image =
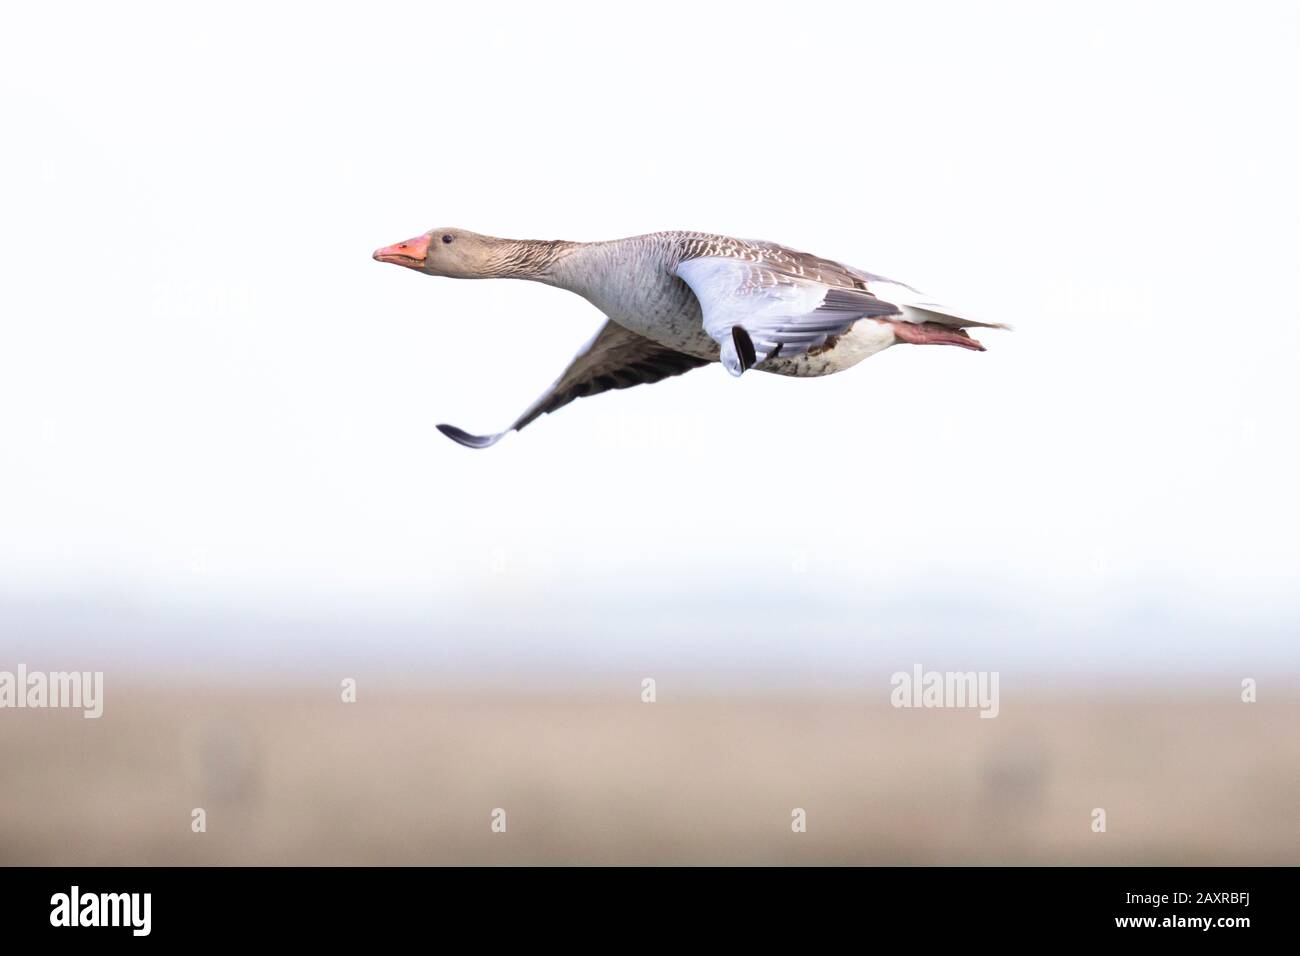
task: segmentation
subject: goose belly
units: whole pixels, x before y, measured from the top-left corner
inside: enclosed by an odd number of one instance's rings
[[[719,356],[718,344],[704,331],[702,312],[697,299],[680,280],[673,279],[671,283],[629,283],[620,287],[617,296],[588,297],[610,319],[625,328],[672,349],[706,359],[717,360]]]
[[[847,332],[830,340],[822,347],[794,356],[769,359],[756,366],[757,370],[783,375],[799,377],[814,377],[828,375],[851,367],[894,344],[897,340],[892,322],[866,318],[858,320]]]

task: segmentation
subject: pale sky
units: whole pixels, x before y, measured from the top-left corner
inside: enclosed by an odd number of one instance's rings
[[[1300,12],[1290,4],[651,4],[412,4],[345,11],[323,4],[14,8],[0,34],[0,262],[0,593],[15,598],[83,593],[171,603],[488,607],[500,602],[538,619],[587,600],[686,592],[745,614],[745,594],[771,595],[800,573],[797,596],[977,595],[991,604],[1077,606],[1137,593],[1233,615],[1293,611],[1300,563],[1295,426],[1300,309],[1289,289],[1300,251],[1300,134],[1293,119]],[[438,280],[371,261],[370,250],[446,224],[509,237],[595,240],[681,227],[779,241],[907,282],[1017,328],[981,336],[989,352],[900,346],[827,380],[728,375],[717,364],[665,383],[581,400],[483,452],[458,447],[433,430],[443,420],[479,433],[504,427],[557,376],[601,316],[574,295],[531,283]]]

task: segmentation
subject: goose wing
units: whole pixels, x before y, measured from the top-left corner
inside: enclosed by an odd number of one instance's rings
[[[864,288],[848,287],[823,279],[817,271],[799,276],[781,262],[719,256],[706,256],[683,261],[675,273],[688,284],[702,305],[704,330],[719,343],[723,364],[734,376],[774,355],[790,356],[821,346],[831,337],[843,333],[862,317],[901,315],[899,306],[876,297]]]
[[[453,425],[439,424],[437,429],[451,439],[468,447],[481,448],[490,447],[509,431],[522,429],[540,416],[557,410],[577,398],[659,381],[707,364],[709,360],[672,350],[607,320],[595,335],[576,355],[559,379],[510,426],[498,433],[487,435],[473,435]]]

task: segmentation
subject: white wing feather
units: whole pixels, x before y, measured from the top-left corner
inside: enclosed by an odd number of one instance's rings
[[[676,272],[690,287],[702,305],[704,329],[720,346],[722,364],[735,376],[747,368],[734,343],[733,328],[742,327],[754,345],[754,365],[777,353],[787,357],[822,345],[832,336],[842,334],[864,316],[900,315],[900,308],[860,289],[848,289],[775,270],[755,261],[723,257],[701,257],[681,263]]]

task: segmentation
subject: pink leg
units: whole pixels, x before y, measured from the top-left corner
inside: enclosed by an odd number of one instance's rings
[[[947,326],[931,322],[917,324],[901,321],[881,319],[892,323],[898,341],[914,344],[954,345],[973,350],[985,351],[984,347],[976,340],[972,339],[964,329]]]

